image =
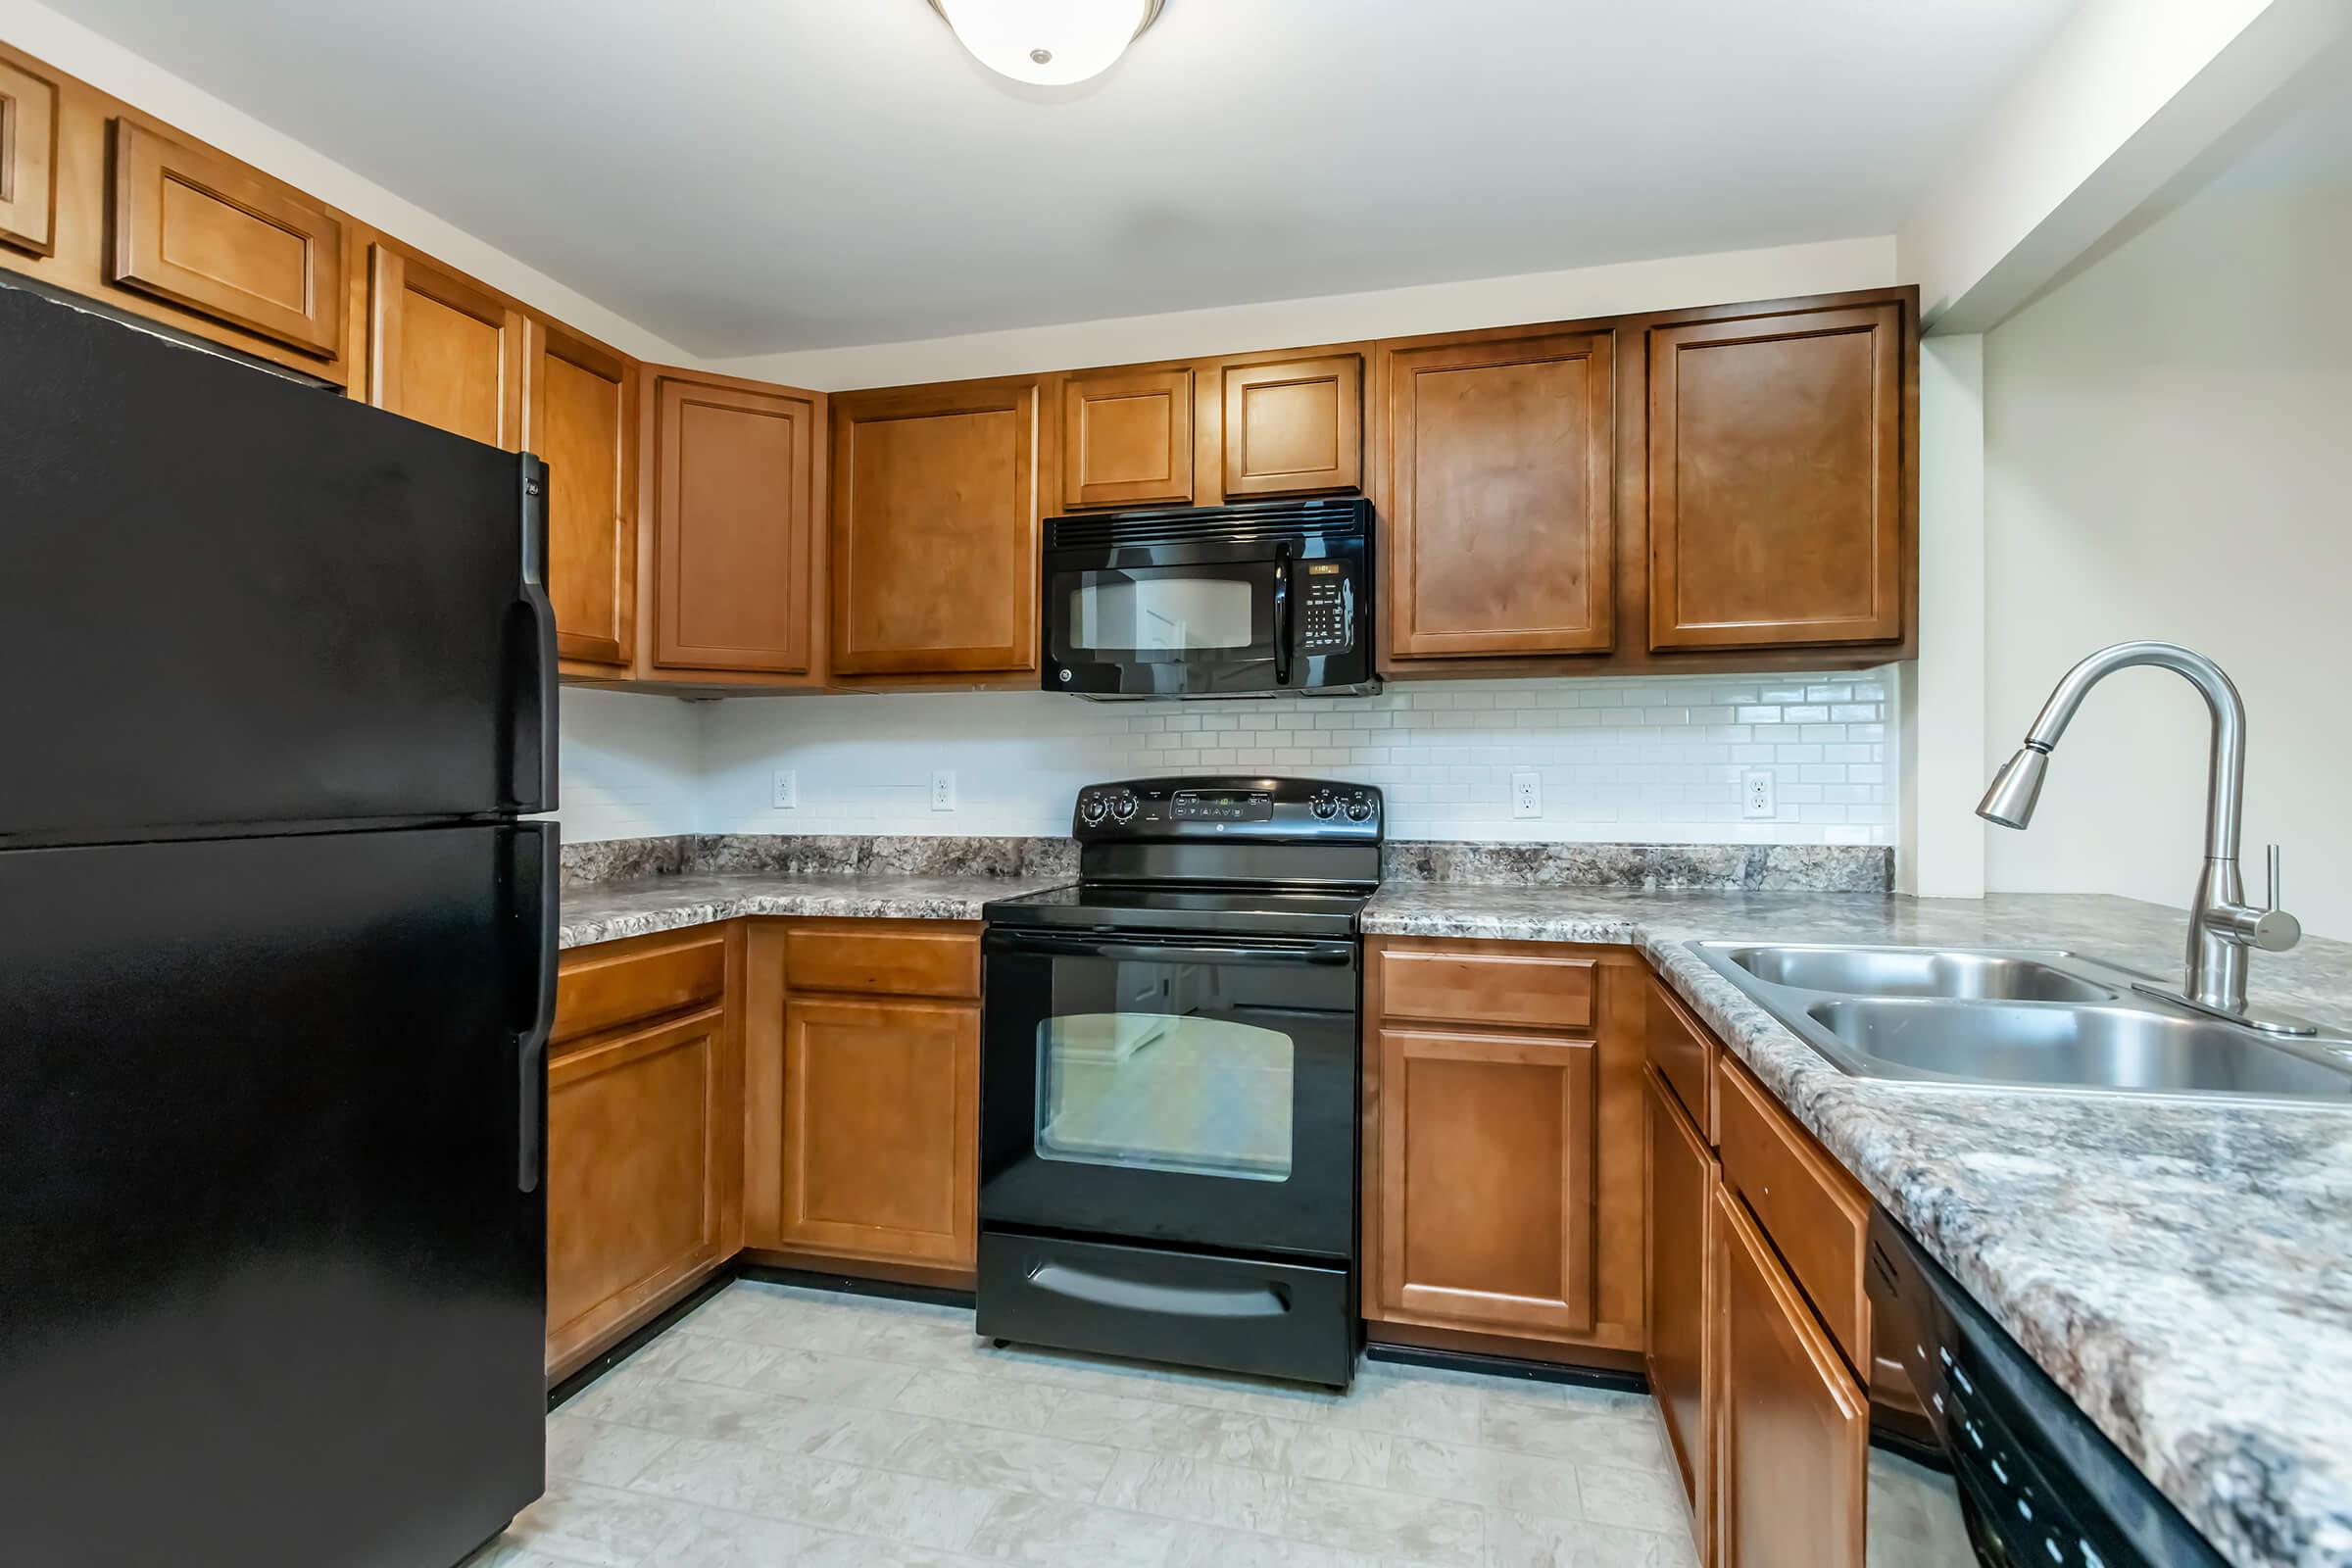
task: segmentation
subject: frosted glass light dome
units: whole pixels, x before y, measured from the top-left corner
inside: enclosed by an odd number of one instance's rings
[[[1110,67],[1160,9],[1158,0],[932,0],[967,50],[984,65],[1007,77],[1037,85],[1069,85],[1089,79]]]

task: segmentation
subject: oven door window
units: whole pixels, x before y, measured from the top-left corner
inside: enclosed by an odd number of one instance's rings
[[[1055,572],[1050,589],[1056,657],[1065,663],[1270,660],[1272,652],[1271,564],[1232,565],[1147,566]]]
[[[1036,1152],[1043,1159],[1260,1181],[1285,1181],[1292,1171],[1294,1040],[1284,1032],[1227,1019],[1146,1010],[1060,1015],[1038,1024]],[[1214,969],[1176,977],[1213,983]]]

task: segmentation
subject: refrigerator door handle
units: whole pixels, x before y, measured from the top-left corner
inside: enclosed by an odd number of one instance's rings
[[[521,1004],[516,1037],[518,1083],[518,1122],[517,1188],[524,1195],[538,1192],[545,1167],[546,1053],[556,1011],[560,939],[560,839],[553,822],[519,823],[512,830],[514,850],[511,895],[515,901],[516,996]]]
[[[554,809],[558,804],[557,752],[554,733],[558,700],[557,623],[546,586],[549,471],[544,462],[526,453],[520,459],[521,577],[516,610],[509,629],[510,667],[507,694],[511,755],[508,787],[511,808],[524,812]]]

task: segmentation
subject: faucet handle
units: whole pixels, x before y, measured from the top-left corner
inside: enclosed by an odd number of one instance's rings
[[[2279,906],[2281,880],[2281,848],[2274,842],[2266,848],[2266,890],[2264,906],[2251,923],[2248,934],[2253,945],[2265,951],[2281,952],[2291,949],[2299,943],[2302,933],[2299,920]]]

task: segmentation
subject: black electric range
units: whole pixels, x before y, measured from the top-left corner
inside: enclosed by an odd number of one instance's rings
[[[1073,886],[989,904],[983,1034],[978,1330],[992,1337],[1346,1386],[1356,1352],[1360,910],[1377,887],[1384,808],[1377,789],[1319,780],[1220,777],[1142,780],[1087,787],[1073,810],[1082,879]]]

